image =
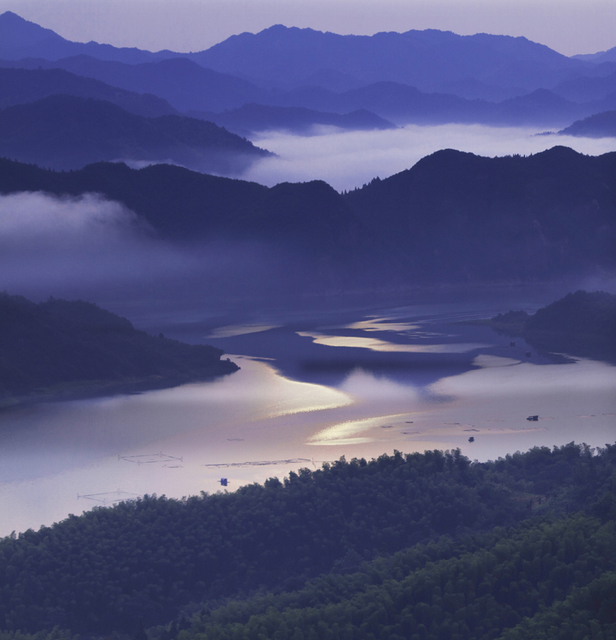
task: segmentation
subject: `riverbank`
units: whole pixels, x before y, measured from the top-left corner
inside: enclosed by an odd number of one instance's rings
[[[112,380],[78,381],[54,385],[49,387],[36,389],[28,393],[0,398],[0,411],[13,408],[39,404],[93,399],[123,395],[134,395],[146,392],[175,388],[187,384],[213,381],[221,377],[238,371],[239,367],[226,358],[221,363],[221,372],[207,376],[151,376],[118,381]],[[232,366],[225,367],[226,363]]]
[[[522,310],[500,313],[490,319],[469,322],[472,324],[479,324],[490,327],[500,335],[522,338],[538,352],[554,354],[566,354],[577,357],[594,359],[616,365],[616,296],[605,292],[594,292],[578,291],[538,310],[533,316]]]
[[[224,350],[203,344],[191,345],[167,338],[161,333],[156,336],[135,329],[129,320],[87,302],[50,299],[38,305],[20,296],[11,296],[5,293],[0,296],[0,407],[63,400],[69,400],[139,392],[172,387],[192,382],[204,381],[239,370],[229,359],[221,360]]]

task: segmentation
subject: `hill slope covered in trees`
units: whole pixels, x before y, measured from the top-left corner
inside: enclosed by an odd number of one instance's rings
[[[498,331],[508,332],[512,335],[521,335],[531,344],[540,350],[563,353],[612,361],[616,361],[616,295],[605,292],[588,292],[579,290],[539,310],[532,316],[523,311],[510,311],[504,314],[499,314],[491,319],[491,325]]]
[[[285,255],[290,272],[293,259],[308,257],[296,277],[305,287],[426,285],[435,283],[532,282],[613,272],[616,267],[616,152],[590,158],[565,147],[559,147],[528,157],[487,158],[451,150],[440,151],[421,160],[410,169],[383,180],[376,179],[360,189],[340,195],[325,183],[281,184],[271,188],[247,182],[197,174],[181,168],[159,165],[135,171],[123,165],[95,164],[74,172],[52,172],[8,161],[0,161],[0,193],[43,191],[58,195],[76,195],[93,192],[122,203],[142,217],[165,238],[200,240],[222,237],[228,240],[252,239],[270,243],[271,249]]]
[[[204,379],[236,371],[239,367],[230,361],[221,361],[222,350],[207,345],[188,345],[159,336],[155,337],[135,329],[129,321],[90,303],[52,299],[38,305],[18,296],[11,296],[0,293],[0,401],[11,403],[18,400],[118,392],[127,389],[133,390],[171,386],[193,380]]]
[[[235,492],[177,500],[149,497],[89,512],[35,532],[30,531],[0,541],[0,629],[35,632],[59,627],[98,636],[114,631],[134,634],[143,626],[164,625],[150,630],[151,638],[176,638],[181,617],[197,613],[192,630],[182,631],[178,638],[416,638],[499,638],[509,630],[514,638],[523,625],[567,624],[593,625],[607,635],[614,629],[614,609],[600,604],[613,601],[616,540],[616,444],[596,452],[573,443],[559,448],[537,448],[488,463],[472,463],[458,451],[384,455],[374,460],[342,460],[315,471],[303,470],[285,479],[247,486]],[[570,611],[576,601],[585,606]]]

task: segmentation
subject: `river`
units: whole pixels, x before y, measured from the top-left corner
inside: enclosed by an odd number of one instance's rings
[[[176,322],[170,334],[193,342],[206,341],[223,347],[242,370],[215,381],[138,394],[27,406],[0,413],[0,536],[40,527],[93,507],[150,493],[178,498],[203,492],[227,491],[302,467],[314,468],[343,456],[372,458],[385,453],[459,448],[472,459],[487,460],[539,445],[552,447],[574,441],[597,447],[616,440],[616,366],[596,361],[541,355],[522,340],[499,335],[487,327],[459,323],[508,309],[496,302],[489,304],[447,303],[350,310],[344,313],[270,317],[245,323],[205,327],[196,323]]]

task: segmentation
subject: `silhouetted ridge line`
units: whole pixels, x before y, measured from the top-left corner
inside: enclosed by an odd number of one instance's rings
[[[159,336],[155,337],[135,329],[129,321],[91,303],[50,298],[47,302],[35,304],[22,297],[2,293],[0,297],[0,400],[7,404],[24,401],[109,394],[174,386],[191,381],[207,379],[237,371],[238,366],[227,360],[221,362],[222,350],[211,346],[185,344]]]
[[[37,191],[73,195],[95,192],[122,203],[145,219],[165,239],[195,242],[216,239],[265,242],[269,253],[287,265],[287,274],[309,290],[344,287],[376,288],[454,283],[461,284],[547,281],[610,272],[616,268],[616,152],[593,158],[564,147],[555,148],[529,157],[488,158],[446,149],[422,159],[413,168],[342,195],[322,181],[266,187],[253,183],[197,174],[179,167],[157,165],[134,171],[123,165],[99,163],[71,173],[51,172],[5,160],[0,163],[0,192]]]
[[[256,160],[272,154],[212,123],[176,115],[164,115],[153,118],[147,118],[131,113],[108,101],[64,95],[51,95],[35,102],[7,107],[0,112],[0,154],[20,160],[58,169],[78,169],[91,162],[120,160],[147,162],[166,162],[182,164],[197,170],[219,173],[240,173]]]

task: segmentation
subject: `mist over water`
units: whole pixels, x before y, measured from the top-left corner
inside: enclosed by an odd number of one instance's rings
[[[612,138],[595,139],[556,135],[540,136],[541,130],[528,128],[448,124],[437,126],[408,125],[394,130],[347,132],[325,127],[315,128],[315,135],[305,137],[275,132],[266,133],[252,139],[254,143],[275,153],[276,157],[265,159],[257,163],[244,174],[243,178],[270,186],[283,182],[301,182],[319,179],[327,182],[338,191],[351,190],[371,181],[375,177],[385,178],[411,167],[422,158],[439,150],[448,148],[490,157],[518,154],[523,155],[534,154],[556,146],[568,146],[579,152],[590,155],[597,155],[616,150],[616,140]]]
[[[183,245],[163,241],[128,208],[94,194],[62,199],[38,192],[0,196],[0,288],[38,301],[50,297],[82,298],[125,315],[138,327],[190,342],[214,343],[232,354],[243,370],[216,382],[132,396],[33,407],[0,413],[0,511],[8,514],[0,535],[54,521],[97,504],[82,496],[102,493],[111,504],[119,496],[157,493],[175,497],[219,489],[220,476],[231,478],[231,488],[342,456],[373,457],[398,449],[406,452],[459,447],[471,458],[486,459],[534,446],[586,441],[595,447],[613,441],[616,431],[615,366],[583,360],[574,364],[551,364],[534,352],[529,360],[522,340],[514,354],[505,338],[437,325],[426,320],[439,316],[442,323],[488,317],[513,308],[533,311],[577,288],[616,290],[612,276],[571,283],[553,283],[540,290],[483,290],[470,293],[451,290],[418,294],[422,304],[404,297],[386,304],[376,295],[307,297],[293,309],[286,298],[275,299],[285,276],[284,259],[254,243]],[[446,147],[488,156],[537,153],[560,144],[593,156],[615,150],[616,140],[542,136],[529,129],[447,125],[437,127],[409,126],[392,131],[347,133],[323,128],[313,136],[267,134],[254,142],[278,154],[257,164],[243,177],[266,185],[322,179],[341,192],[409,168],[424,156]],[[302,459],[299,463],[218,470],[204,465],[225,462]],[[140,466],[125,457],[167,453]],[[525,421],[528,414],[540,414],[539,424]]]
[[[156,239],[151,229],[131,211],[116,202],[107,201],[94,193],[75,198],[66,197],[60,198],[42,193],[19,193],[0,197],[0,288],[24,295],[59,295],[65,292],[95,290],[108,283],[120,287],[128,282],[155,278],[163,274],[188,268],[191,258],[173,250]]]
[[[22,295],[34,301],[46,300],[49,296],[72,299],[79,298],[103,305],[115,301],[139,301],[151,308],[157,306],[159,300],[197,299],[207,296],[238,296],[250,286],[259,292],[258,281],[273,268],[270,263],[277,258],[257,242],[219,242],[172,243],[160,238],[149,225],[121,203],[107,200],[98,194],[87,194],[77,197],[59,197],[45,193],[23,193],[0,195],[0,289],[14,295]]]

